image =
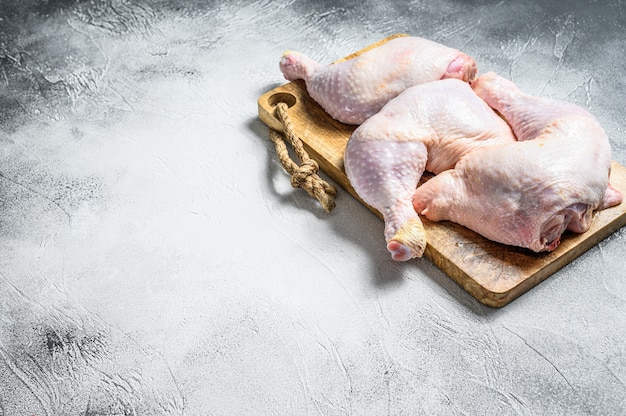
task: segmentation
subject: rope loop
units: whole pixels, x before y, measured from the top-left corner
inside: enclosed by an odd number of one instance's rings
[[[318,174],[319,168],[319,164],[314,160],[310,158],[301,141],[295,133],[287,111],[288,107],[287,103],[278,103],[276,106],[276,116],[283,125],[283,134],[270,128],[270,139],[274,142],[278,158],[284,168],[291,176],[291,185],[295,188],[301,188],[317,199],[325,210],[329,212],[335,207],[335,203],[334,199],[337,194],[337,188],[323,180]],[[290,144],[301,163],[300,165],[296,164],[290,157],[287,149],[286,142]]]

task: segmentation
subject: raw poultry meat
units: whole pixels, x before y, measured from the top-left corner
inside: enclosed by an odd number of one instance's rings
[[[323,65],[298,52],[286,51],[280,62],[280,68],[285,78],[290,81],[304,79],[309,95],[336,120],[353,125],[360,124],[380,110],[386,103],[409,87],[440,79],[453,78],[469,81],[475,76],[477,70],[474,59],[459,51],[426,39],[415,37],[399,37],[391,40],[352,59],[329,65]]]
[[[487,73],[477,78],[472,84],[474,91],[508,121],[517,137],[518,141],[476,150],[460,160],[454,169],[441,173],[416,190],[413,202],[416,211],[431,220],[450,220],[465,226],[492,240],[510,245],[525,247],[537,252],[554,250],[559,244],[562,233],[567,229],[577,233],[585,232],[590,226],[593,211],[621,203],[623,194],[608,183],[611,160],[611,148],[606,134],[592,114],[574,104],[528,95],[522,92],[510,81],[494,73]]]
[[[482,100],[478,97],[467,83],[456,79],[447,79],[411,87],[384,106],[380,112],[368,119],[356,129],[348,142],[344,158],[347,177],[357,193],[364,201],[382,214],[385,224],[385,237],[388,249],[395,260],[408,260],[422,255],[426,245],[426,238],[421,220],[412,205],[413,195],[424,170],[437,173],[451,169],[464,155],[482,148],[516,141],[509,126]]]

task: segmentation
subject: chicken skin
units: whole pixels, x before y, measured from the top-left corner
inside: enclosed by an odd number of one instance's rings
[[[421,220],[413,206],[413,195],[425,169],[436,174],[452,169],[465,155],[482,149],[514,142],[515,138],[509,126],[483,100],[479,98],[467,83],[457,79],[446,79],[411,87],[384,106],[381,111],[368,119],[355,130],[347,145],[344,158],[346,174],[356,192],[364,201],[382,214],[385,224],[384,236],[393,259],[405,261],[422,255],[426,245],[426,237]]]
[[[454,168],[441,173],[417,189],[413,199],[413,206],[418,213],[433,221],[449,220],[467,227],[491,240],[510,245],[524,247],[536,252],[554,250],[560,243],[561,236],[566,229],[580,234],[589,229],[593,212],[621,203],[622,193],[608,183],[611,163],[611,150],[608,137],[593,115],[582,108],[570,103],[525,94],[510,81],[492,72],[482,75],[472,82],[472,88],[481,98],[507,120],[517,138],[516,142],[500,144],[468,153]]]
[[[391,40],[352,59],[329,65],[323,65],[298,52],[286,51],[280,62],[280,69],[287,80],[303,79],[309,94],[331,117],[346,124],[357,125],[378,112],[384,105],[409,87],[440,79],[453,78],[469,81],[476,75],[477,68],[474,59],[459,51],[426,39],[415,37],[399,37]]]

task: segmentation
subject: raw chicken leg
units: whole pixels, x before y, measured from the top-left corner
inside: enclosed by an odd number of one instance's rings
[[[466,81],[472,80],[477,71],[475,61],[470,57],[456,50],[422,38],[414,37],[399,37],[391,40],[352,59],[338,63],[325,66],[318,63],[298,52],[286,51],[280,62],[280,69],[287,80],[303,79],[311,97],[335,119],[348,124],[360,124],[381,109],[386,103],[409,87],[445,78],[457,78]]]
[[[493,73],[486,73],[472,83],[473,90],[493,108],[500,112],[513,128],[518,141],[472,152],[460,161],[454,169],[441,173],[416,190],[413,202],[415,210],[432,220],[450,220],[465,226],[492,240],[510,245],[525,247],[537,252],[554,250],[559,244],[561,235],[566,229],[579,233],[585,232],[590,226],[593,211],[621,203],[623,195],[609,184],[611,153],[609,141],[604,131],[593,116],[585,110],[573,104],[524,94],[511,82]]]
[[[382,214],[385,222],[385,237],[388,249],[395,260],[408,260],[422,255],[426,245],[426,238],[422,224],[412,204],[413,195],[424,170],[437,173],[450,169],[467,153],[496,144],[513,142],[515,138],[509,126],[482,100],[475,94],[467,83],[456,79],[447,79],[428,83],[410,88],[391,101],[377,114],[367,120],[355,130],[348,143],[345,154],[345,168],[347,176],[356,192],[364,201]]]

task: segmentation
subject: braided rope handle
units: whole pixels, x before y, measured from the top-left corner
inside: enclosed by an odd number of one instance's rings
[[[282,122],[284,135],[275,130],[270,129],[270,138],[275,145],[278,158],[282,166],[291,176],[291,185],[295,188],[302,188],[310,195],[316,198],[328,213],[335,207],[335,203],[334,199],[337,194],[337,188],[328,183],[317,174],[319,170],[319,166],[317,162],[309,157],[303,146],[302,142],[296,135],[287,111],[288,107],[287,103],[278,103],[276,106],[276,114],[278,119]],[[301,163],[301,165],[296,164],[290,157],[287,148],[286,141],[290,144]]]

